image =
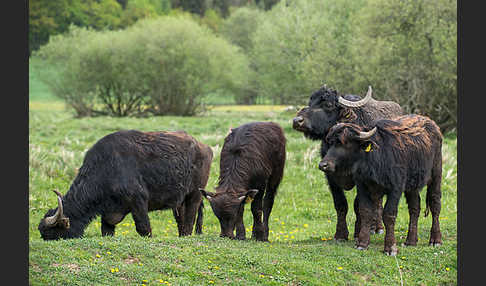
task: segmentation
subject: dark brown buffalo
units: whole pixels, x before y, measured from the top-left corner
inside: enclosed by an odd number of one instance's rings
[[[219,181],[214,193],[200,190],[209,201],[214,213],[220,222],[221,230],[220,236],[234,238],[234,231],[236,227],[236,239],[245,239],[245,227],[243,221],[244,204],[251,201],[251,209],[253,216],[253,222],[252,239],[263,241],[268,241],[268,224],[276,193],[284,172],[286,140],[282,129],[278,124],[271,122],[253,122],[232,129],[226,138],[221,152]]]
[[[383,219],[386,230],[384,252],[390,255],[396,255],[398,251],[394,234],[395,221],[400,197],[404,192],[408,205],[410,219],[408,233],[405,245],[415,246],[417,242],[417,226],[420,209],[420,190],[427,184],[426,203],[426,216],[429,210],[432,212],[432,224],[429,243],[434,246],[442,244],[439,222],[439,216],[441,208],[442,149],[442,135],[436,123],[427,117],[416,115],[405,115],[392,120],[378,120],[371,131],[365,131],[366,129],[358,125],[349,123],[341,123],[333,127],[329,132],[326,139],[330,147],[318,167],[325,172],[331,174],[339,168],[345,168],[351,170],[353,179],[357,187],[359,202],[360,231],[356,243],[357,249],[365,249],[369,245],[370,237],[370,231],[374,218],[374,210],[376,202],[386,195],[387,199],[383,212]]]
[[[143,236],[151,236],[152,232],[148,212],[155,210],[172,209],[178,225],[179,236],[191,235],[197,211],[199,215],[196,225],[196,232],[200,233],[202,225],[202,198],[199,188],[204,188],[208,180],[210,167],[213,155],[212,150],[206,145],[199,142],[183,131],[169,132],[144,132],[131,130],[116,132],[103,137],[87,151],[82,165],[68,192],[63,197],[58,191],[58,208],[49,210],[41,221],[38,227],[43,239],[76,238],[82,236],[86,227],[97,215],[101,216],[101,235],[114,235],[115,227],[127,214],[131,213],[138,233]]]
[[[356,124],[367,127],[376,119],[385,118],[392,118],[402,114],[402,109],[397,103],[389,101],[378,101],[373,99],[371,87],[370,86],[365,98],[354,95],[343,95],[334,90],[324,86],[312,94],[309,100],[309,105],[301,109],[293,120],[293,128],[298,131],[303,132],[306,137],[312,140],[321,140],[321,159],[325,156],[329,147],[324,139],[331,127],[340,122],[347,122]],[[326,178],[333,198],[334,204],[337,214],[337,221],[334,239],[339,240],[347,240],[349,232],[346,221],[346,217],[348,210],[348,204],[343,190],[351,190],[355,185],[352,179],[350,170],[345,168],[340,168],[331,174],[326,174]],[[372,232],[383,233],[383,228],[381,214],[383,209],[382,202],[377,202],[375,214],[375,222],[372,228]],[[357,237],[359,230],[358,226],[360,222],[356,219],[354,237]],[[359,201],[357,195],[354,204],[354,209],[356,214]]]

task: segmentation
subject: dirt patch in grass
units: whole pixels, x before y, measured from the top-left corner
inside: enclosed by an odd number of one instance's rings
[[[140,259],[138,258],[129,256],[128,258],[124,259],[124,263],[127,264],[131,264],[140,262]]]
[[[70,272],[77,273],[81,270],[80,269],[79,265],[75,264],[59,264],[55,263],[50,266],[56,267],[60,267],[68,269]]]

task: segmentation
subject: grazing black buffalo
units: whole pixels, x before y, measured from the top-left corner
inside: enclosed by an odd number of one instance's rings
[[[58,208],[49,210],[39,224],[38,228],[44,240],[64,238],[76,238],[82,236],[86,227],[97,215],[101,215],[101,235],[114,235],[115,227],[127,214],[131,213],[138,233],[143,236],[151,236],[152,232],[149,220],[148,212],[153,210],[172,209],[178,225],[179,236],[191,235],[197,211],[199,215],[196,225],[196,232],[201,233],[202,217],[202,198],[199,188],[206,186],[213,154],[210,147],[197,141],[184,131],[168,132],[144,132],[130,130],[116,132],[103,137],[87,151],[82,165],[68,192],[63,197],[58,191]]]
[[[370,230],[373,220],[374,204],[386,194],[387,199],[383,212],[383,219],[386,229],[384,252],[390,255],[396,255],[398,251],[395,240],[394,228],[400,196],[405,193],[410,215],[408,234],[405,244],[415,246],[417,242],[417,224],[420,211],[420,200],[419,191],[427,184],[426,203],[426,216],[429,210],[432,212],[432,224],[429,243],[434,246],[442,244],[439,222],[439,216],[441,208],[442,146],[442,135],[436,123],[427,117],[416,115],[406,115],[390,120],[379,120],[371,131],[367,131],[362,127],[355,124],[341,123],[333,127],[329,132],[326,139],[330,147],[318,167],[325,172],[331,174],[339,168],[344,167],[352,171],[352,176],[357,186],[359,201],[359,213],[361,224],[356,246],[359,250],[367,248],[370,238]]]
[[[370,126],[374,120],[382,118],[392,118],[403,114],[401,107],[396,102],[386,101],[377,101],[372,98],[372,90],[370,86],[365,98],[354,95],[341,95],[335,90],[328,88],[325,85],[312,94],[309,100],[309,105],[300,110],[297,115],[293,120],[293,128],[298,131],[303,132],[306,137],[312,140],[321,140],[321,159],[325,156],[329,147],[324,139],[331,127],[340,122],[347,122],[357,124],[365,127]],[[332,173],[326,173],[327,180],[334,202],[334,206],[337,213],[337,221],[334,239],[339,240],[347,240],[349,232],[346,221],[346,217],[348,210],[348,204],[345,196],[343,190],[351,190],[355,185],[352,179],[350,170],[345,168],[340,168]],[[383,233],[383,228],[381,216],[383,207],[380,200],[376,206],[376,217],[373,225],[372,232]],[[355,225],[355,230],[354,237],[357,237],[359,230],[359,220],[357,219]],[[354,203],[355,212],[357,215],[358,198],[357,196]]]
[[[245,227],[243,221],[244,203],[251,201],[251,209],[253,216],[253,221],[252,239],[260,241],[268,241],[268,223],[277,190],[283,175],[286,155],[285,151],[286,141],[282,128],[278,124],[271,122],[253,122],[232,129],[225,139],[221,153],[219,182],[215,193],[200,190],[209,201],[214,213],[220,222],[221,230],[220,236],[234,238],[234,231],[236,227],[236,239],[245,239]]]

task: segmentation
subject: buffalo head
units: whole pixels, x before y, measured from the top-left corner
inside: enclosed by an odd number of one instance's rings
[[[325,85],[312,94],[309,100],[308,106],[301,109],[293,120],[293,128],[298,131],[303,132],[305,136],[313,140],[319,140],[323,139],[331,127],[343,119],[348,119],[351,115],[349,109],[357,108],[363,106],[371,100],[372,96],[372,90],[370,86],[366,95],[363,99],[353,95],[348,95],[346,100],[343,96],[338,95],[337,91],[327,88]],[[353,101],[347,99],[353,99]]]
[[[69,218],[64,215],[64,211],[63,207],[62,196],[57,190],[52,191],[57,195],[58,204],[58,208],[54,209],[50,209],[41,220],[38,226],[41,236],[45,240],[55,240],[61,238],[65,238],[69,236],[70,223]]]
[[[377,128],[375,127],[369,131],[363,131],[361,127],[355,124],[349,123],[340,123],[331,128],[325,140],[328,142],[329,148],[326,154],[319,163],[319,169],[322,171],[331,173],[341,169],[350,169],[352,165],[363,152],[371,152],[376,148],[375,144],[371,139],[376,132]]]
[[[254,189],[238,192],[229,191],[212,193],[201,189],[200,190],[204,197],[208,200],[215,215],[219,220],[221,228],[220,236],[225,237],[234,238],[234,230],[239,219],[242,219],[244,207],[244,204],[252,200],[258,192],[258,190]]]

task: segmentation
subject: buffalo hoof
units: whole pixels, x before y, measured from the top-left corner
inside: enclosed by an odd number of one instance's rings
[[[341,234],[338,234],[334,235],[333,239],[336,241],[347,241],[348,239],[348,235],[346,234],[347,235]]]
[[[389,248],[391,249],[385,249],[384,252],[387,256],[396,256],[398,253],[398,249],[395,244],[394,246],[393,244],[393,246]]]
[[[267,241],[269,240],[262,237],[253,237],[253,235],[251,239],[254,240],[264,242],[269,242]]]
[[[438,246],[442,245],[442,241],[440,235],[435,235],[437,236],[431,235],[431,238],[429,240],[429,246]]]
[[[382,229],[374,230],[376,229],[371,229],[370,232],[370,234],[383,234],[384,232],[384,230]]]
[[[406,247],[414,247],[418,244],[416,243],[405,242],[401,244],[401,246]]]

